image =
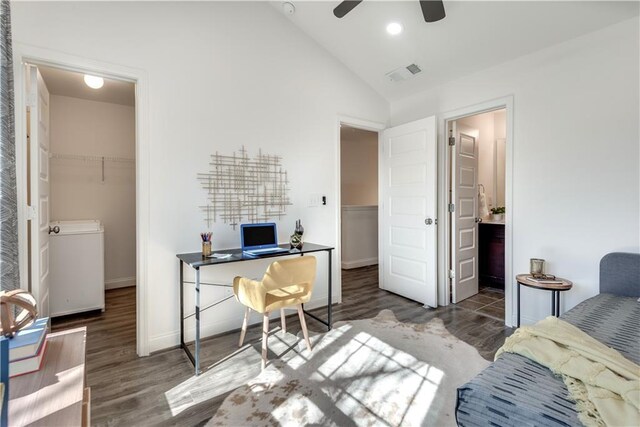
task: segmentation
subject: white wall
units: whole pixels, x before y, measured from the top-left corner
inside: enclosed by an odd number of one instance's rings
[[[100,219],[105,227],[105,286],[109,288],[135,284],[136,268],[135,211],[135,163],[105,162],[105,178],[102,182],[102,168],[100,162],[63,159],[54,159],[50,161],[51,179],[51,220]],[[55,95],[50,96],[50,132],[51,152],[59,154],[117,157],[135,159],[135,112],[134,107]]]
[[[636,18],[475,74],[392,104],[392,124],[399,124],[435,114],[439,114],[509,95],[514,97],[513,191],[513,238],[514,274],[528,271],[528,260],[532,257],[546,258],[550,272],[572,280],[575,288],[563,295],[562,306],[566,310],[598,292],[598,265],[601,257],[611,251],[640,251],[640,237],[639,92],[639,22]],[[549,293],[523,288],[523,320],[530,322],[549,315]]]
[[[484,185],[487,203],[487,208],[490,209],[495,206],[496,196],[494,189],[494,141],[495,137],[493,112],[466,117],[456,121],[459,127],[467,127],[476,130],[478,149],[478,184]]]
[[[342,127],[341,133],[341,205],[378,205],[378,133],[369,131]]]
[[[150,244],[148,255],[149,275],[146,305],[149,311],[150,347],[152,351],[178,344],[178,263],[175,254],[199,250],[199,232],[206,229],[199,207],[207,197],[196,180],[196,172],[207,171],[209,155],[217,150],[226,153],[244,146],[253,154],[261,147],[266,153],[280,154],[291,181],[292,206],[284,220],[279,221],[280,241],[286,241],[293,230],[295,219],[303,219],[306,241],[337,245],[337,221],[340,213],[335,201],[337,168],[336,119],[341,115],[385,123],[388,118],[389,104],[325,51],[294,27],[287,19],[265,3],[243,2],[182,2],[178,3],[72,2],[12,3],[13,39],[16,44],[23,43],[143,70],[148,75],[151,182],[149,190],[151,219],[149,226]],[[242,308],[232,300],[203,314],[204,334],[240,327]],[[263,271],[267,262],[257,261],[208,271],[202,279],[230,282],[237,273],[253,277]],[[214,249],[239,246],[238,231],[219,223],[213,227]],[[317,304],[326,302],[326,256],[319,255],[318,281],[313,299]],[[307,208],[309,192],[329,195],[327,206]],[[203,291],[204,304],[220,295],[218,290],[208,288]],[[339,269],[334,268],[334,283],[339,283]]]
[[[342,206],[342,244],[341,265],[343,269],[349,269],[378,264],[378,206],[351,206]]]

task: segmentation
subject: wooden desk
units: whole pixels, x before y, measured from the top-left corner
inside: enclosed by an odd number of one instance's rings
[[[517,286],[517,304],[518,308],[517,319],[517,327],[520,327],[520,286],[522,285],[537,289],[551,291],[552,297],[552,306],[551,311],[553,316],[560,317],[560,292],[570,290],[574,284],[568,280],[557,277],[555,279],[562,282],[557,284],[549,283],[540,283],[529,279],[532,277],[528,274],[520,274],[516,276]]]
[[[15,377],[10,379],[9,420],[9,426],[82,426],[89,425],[89,394],[85,387],[86,326],[47,335],[47,347],[41,369],[37,372]]]
[[[200,308],[200,291],[201,285],[224,287],[232,287],[232,285],[211,283],[201,283],[200,276],[200,268],[231,263],[298,255],[303,256],[307,254],[318,252],[327,252],[328,260],[328,287],[327,320],[319,318],[303,309],[305,314],[326,325],[329,331],[331,327],[332,305],[332,252],[334,248],[317,244],[305,242],[301,250],[291,249],[289,244],[278,245],[287,251],[262,255],[258,257],[246,255],[240,248],[214,251],[216,253],[232,254],[229,258],[219,259],[208,257],[204,257],[201,252],[188,253],[176,255],[179,260],[180,276],[179,280],[180,292],[180,346],[185,352],[194,366],[196,376],[200,374],[199,354],[200,350],[200,314],[204,311],[234,297],[232,294],[204,307]],[[195,350],[193,355],[184,340],[184,320],[195,315]],[[195,287],[195,312],[189,315],[184,315],[184,283],[193,283]],[[195,270],[195,282],[185,282],[183,269],[185,264],[189,266]]]

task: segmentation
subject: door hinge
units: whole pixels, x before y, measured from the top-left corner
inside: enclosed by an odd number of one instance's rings
[[[455,278],[455,274],[454,270],[449,270],[449,277],[450,279],[454,279]]]
[[[451,214],[452,213],[455,211],[455,205],[452,203],[451,202],[448,206],[448,210]]]
[[[32,206],[28,205],[27,208],[27,220],[33,220],[37,219],[37,212],[35,206]]]
[[[449,146],[455,146],[455,138],[454,136],[450,136],[448,140]]]
[[[33,108],[36,107],[37,103],[37,95],[33,93],[31,93],[27,95],[27,107]]]

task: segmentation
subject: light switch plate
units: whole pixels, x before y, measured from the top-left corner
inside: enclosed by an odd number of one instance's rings
[[[322,195],[320,194],[310,194],[309,196],[308,207],[317,207],[321,206],[322,202]]]

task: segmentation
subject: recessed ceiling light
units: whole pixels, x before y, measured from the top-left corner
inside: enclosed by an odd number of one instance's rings
[[[387,25],[386,29],[388,33],[392,35],[396,35],[400,34],[403,30],[403,29],[402,25],[396,22],[392,22]]]
[[[104,84],[104,79],[100,77],[89,75],[84,75],[84,81],[87,85],[88,86],[93,89],[97,89],[101,88]]]

